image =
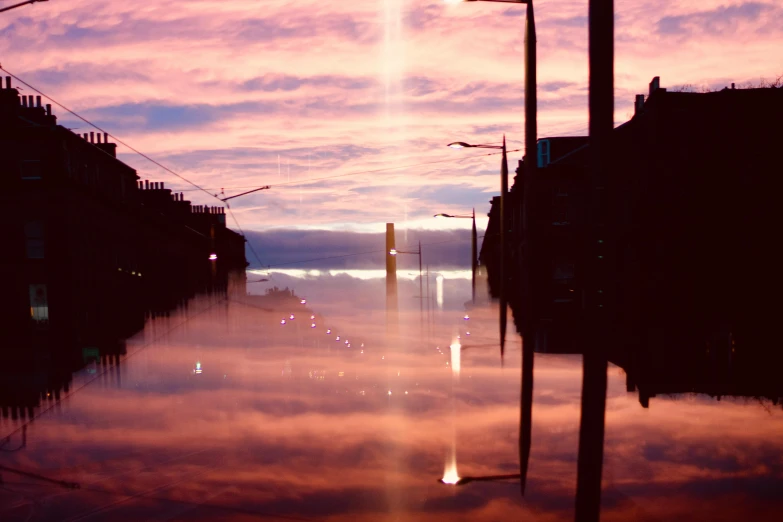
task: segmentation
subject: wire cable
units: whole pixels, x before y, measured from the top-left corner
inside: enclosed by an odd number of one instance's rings
[[[245,240],[248,246],[259,264],[259,265],[263,266],[263,262],[261,261],[260,257],[253,246],[249,239],[244,233],[228,202],[224,202],[226,206],[240,233]]]
[[[86,123],[97,130],[111,137],[117,142],[169,173],[184,181],[195,188],[216,199],[221,200],[218,196],[212,193],[169,168],[133,147],[116,136],[106,131],[56,100],[23,80],[6,69],[0,63],[0,69],[20,83],[46,98],[56,105]]]
[[[394,170],[410,168],[448,162],[453,163],[457,162],[459,163],[473,159],[502,154],[502,152],[493,152],[474,155],[456,160],[452,158],[414,164],[396,166],[334,175],[315,178],[309,178],[267,185],[263,187],[275,187],[302,184],[313,182],[365,174],[369,174]],[[221,187],[221,190],[226,189],[242,189],[259,187],[256,185],[246,185],[244,186]],[[179,189],[180,192],[192,191],[197,189]],[[513,149],[506,152],[518,152],[523,149]]]
[[[188,179],[135,148],[116,136],[100,127],[25,81],[6,69],[0,63],[0,69],[20,83],[31,89],[61,108],[97,130],[109,136],[119,143],[160,168],[185,182],[195,188],[188,190],[198,190],[220,201],[225,201],[209,190]],[[409,165],[397,166],[343,174],[285,182],[264,186],[278,186],[293,185],[357,175],[388,171],[447,162],[456,162],[453,158]],[[481,154],[464,158],[457,161],[501,154],[499,152]],[[522,149],[513,149],[506,152],[517,152]]]

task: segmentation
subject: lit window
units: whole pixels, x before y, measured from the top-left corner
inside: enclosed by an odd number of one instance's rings
[[[548,139],[543,139],[538,141],[537,145],[538,159],[537,163],[539,168],[543,168],[547,167],[550,162],[550,143]]]
[[[47,288],[45,284],[29,284],[30,306],[30,312],[33,323],[37,326],[43,327],[48,326],[49,317],[48,310],[48,303]]]
[[[44,250],[43,223],[40,221],[32,221],[26,223],[24,229],[26,241],[26,254],[28,259],[44,259]]]

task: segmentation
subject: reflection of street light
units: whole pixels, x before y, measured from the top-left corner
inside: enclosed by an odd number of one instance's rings
[[[434,217],[455,218],[468,218],[472,219],[471,252],[472,285],[472,300],[475,305],[475,288],[477,265],[477,232],[475,218],[475,208],[470,215],[455,215],[443,213],[436,214]],[[450,146],[456,145],[453,142]],[[460,145],[463,145],[460,141]]]
[[[471,482],[487,482],[494,481],[513,480],[521,478],[519,474],[509,474],[507,475],[500,475],[477,477],[456,477],[456,481],[452,476],[447,477],[445,476],[438,482],[449,485],[455,485],[459,486],[467,484]]]
[[[47,0],[28,0],[14,5],[2,8],[0,8],[0,12],[8,11],[9,10],[26,5],[35,3],[40,2],[49,1]]]

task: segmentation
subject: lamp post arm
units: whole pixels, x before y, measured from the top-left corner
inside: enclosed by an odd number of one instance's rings
[[[4,12],[15,8],[21,7],[25,5],[31,4],[39,2],[47,1],[49,0],[28,0],[23,2],[13,5],[1,8],[0,7],[0,12]]]
[[[271,186],[265,186],[245,192],[235,195],[224,198],[219,198],[224,202],[239,197],[253,193],[263,190],[266,190],[271,188]]]

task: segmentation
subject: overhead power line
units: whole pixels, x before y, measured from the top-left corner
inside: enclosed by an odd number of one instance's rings
[[[248,188],[256,188],[246,193],[249,193],[268,188],[281,186],[302,184],[331,179],[396,170],[449,162],[450,163],[458,163],[487,156],[499,155],[503,152],[493,152],[473,155],[456,160],[451,158],[413,164],[394,166],[362,171],[359,171],[315,178],[309,178],[291,181],[272,184],[257,188],[257,185],[250,185],[226,187],[221,187],[221,191],[228,188],[238,190]],[[506,152],[518,152],[523,149],[513,149]],[[196,190],[194,189],[182,189],[181,191]]]
[[[116,136],[103,129],[64,105],[35,87],[26,82],[0,65],[0,69],[20,83],[31,89],[49,100],[53,103],[97,130],[109,136],[116,141],[150,162],[192,186],[197,190],[201,191],[213,198],[220,200],[218,196],[211,193],[207,190],[164,165],[133,147]]]

